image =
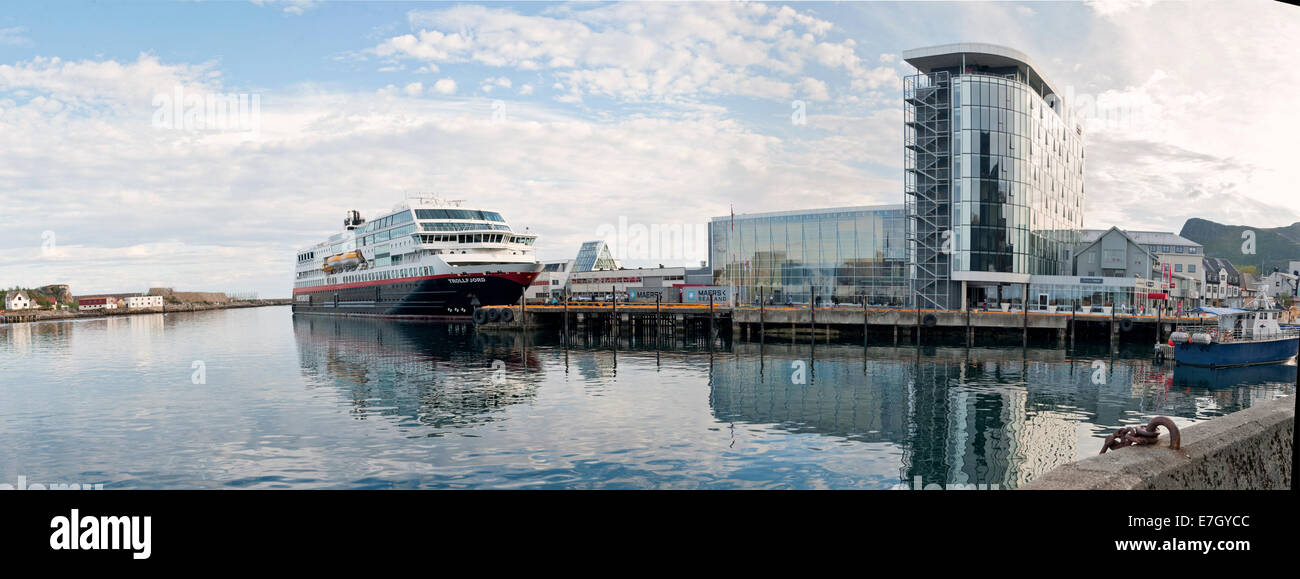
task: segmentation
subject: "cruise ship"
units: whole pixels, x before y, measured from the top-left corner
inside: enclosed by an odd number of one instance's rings
[[[296,257],[293,312],[302,313],[423,318],[461,320],[472,315],[476,306],[515,304],[543,267],[535,257],[536,234],[514,230],[498,212],[463,207],[463,202],[430,197],[418,197],[405,200],[381,217],[367,221],[355,210],[347,212],[342,231],[319,243],[299,250]]]

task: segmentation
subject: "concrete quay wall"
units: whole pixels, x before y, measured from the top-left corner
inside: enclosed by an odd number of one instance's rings
[[[1295,395],[1263,403],[1250,408],[1181,429],[1181,449],[1176,451],[1168,448],[1168,436],[1162,428],[1158,445],[1127,447],[1060,466],[1020,488],[1025,490],[1174,489],[1208,490],[1227,489],[1275,490],[1291,488],[1295,413]]]

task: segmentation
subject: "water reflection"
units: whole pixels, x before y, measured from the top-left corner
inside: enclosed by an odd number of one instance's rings
[[[798,437],[812,436],[860,448],[865,461],[893,462],[893,483],[993,484],[1012,489],[1059,465],[1095,453],[1102,439],[1117,426],[1145,423],[1153,414],[1171,415],[1182,424],[1206,420],[1294,391],[1286,380],[1292,365],[1203,374],[1187,368],[1157,367],[1146,360],[1142,349],[1116,352],[1103,348],[1080,350],[927,345],[920,347],[867,347],[839,344],[735,343],[681,335],[642,336],[581,333],[557,339],[542,333],[482,334],[464,326],[368,320],[304,317],[293,320],[304,375],[344,391],[356,417],[400,416],[428,428],[425,436],[441,436],[444,428],[467,428],[509,418],[496,411],[510,405],[533,402],[554,379],[577,382],[584,396],[551,411],[568,419],[593,421],[582,400],[626,396],[618,384],[653,388],[664,365],[685,371],[676,378],[708,384],[708,412],[734,436],[727,448],[735,449],[734,429],[741,424]],[[510,381],[493,381],[494,362],[513,376]],[[660,409],[640,407],[647,421]],[[573,424],[570,433],[581,440],[583,427]],[[819,461],[815,451],[796,460]]]
[[[1294,365],[1209,375],[1157,367],[1129,352],[1113,355],[1103,350],[1059,350],[925,346],[920,348],[869,347],[824,345],[807,346],[740,344],[731,362],[717,366],[711,380],[711,403],[718,420],[770,425],[796,433],[812,433],[851,440],[896,444],[903,452],[898,475],[903,482],[996,484],[1013,488],[1056,466],[1095,453],[1105,435],[1121,425],[1145,423],[1152,415],[1166,414],[1183,424],[1209,419],[1294,391]],[[798,384],[797,361],[807,365],[806,384]]]
[[[487,334],[459,325],[294,315],[286,308],[256,308],[0,326],[0,481],[29,480],[99,482],[117,488],[887,488],[903,482],[1019,485],[1064,462],[1095,453],[1107,432],[1166,413],[1182,424],[1204,420],[1294,391],[1294,365],[1213,371],[1151,366],[1144,348],[1126,351],[945,346],[901,347],[710,340],[701,335],[617,336],[578,332],[561,341],[548,332]],[[206,383],[191,381],[195,360],[206,364]]]
[[[428,427],[467,427],[495,420],[496,410],[533,399],[541,370],[535,353],[528,349],[525,335],[476,333],[467,325],[374,320],[363,318],[333,318],[318,316],[303,316],[292,319],[300,363],[309,382],[331,384],[346,392],[356,418],[365,419],[373,415],[406,417]],[[437,437],[438,430],[427,433]]]

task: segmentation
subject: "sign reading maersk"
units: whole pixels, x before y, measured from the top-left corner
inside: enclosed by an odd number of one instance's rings
[[[729,303],[730,288],[723,286],[701,286],[699,287],[688,287],[682,288],[683,294],[683,301],[687,302],[704,303],[708,303],[711,298],[713,303]]]
[[[636,289],[629,290],[629,297],[632,299],[648,299],[646,300],[664,299],[665,295],[664,288],[638,288]]]

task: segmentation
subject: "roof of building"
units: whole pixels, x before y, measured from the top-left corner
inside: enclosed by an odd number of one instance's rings
[[[1175,245],[1200,247],[1203,245],[1171,232],[1128,231],[1129,235],[1140,243],[1150,245]]]
[[[1219,315],[1228,315],[1248,313],[1248,311],[1246,310],[1235,308],[1227,308],[1203,306],[1192,311],[1200,311],[1218,316]]]
[[[1086,231],[1092,231],[1097,234],[1086,237],[1088,238],[1081,241],[1086,245],[1075,254],[1083,253],[1102,240],[1105,234],[1114,231],[1119,233],[1130,242],[1141,247],[1145,252],[1149,253],[1145,244],[1140,243],[1132,238],[1128,233],[1114,226],[1106,230],[1083,230]]]
[[[1189,240],[1171,232],[1162,232],[1122,230],[1126,235],[1136,243],[1143,245],[1176,245],[1202,247],[1199,243]],[[1085,229],[1080,231],[1080,243],[1090,244],[1110,229]]]
[[[584,272],[598,270],[610,270],[622,268],[620,261],[613,256],[607,243],[603,240],[587,241],[582,244],[574,261],[573,272]]]
[[[597,270],[574,272],[570,277],[571,280],[579,280],[602,275],[615,274],[623,274],[634,273],[639,275],[652,277],[661,275],[678,274],[684,273],[687,268],[684,266],[667,266],[665,267],[623,268],[603,270]]]
[[[1227,283],[1234,285],[1240,285],[1241,274],[1228,259],[1215,257],[1204,256],[1202,261],[1205,271],[1207,283],[1218,283],[1218,272],[1221,270],[1227,270]]]
[[[903,59],[923,73],[927,73],[935,69],[962,65],[964,54],[966,64],[992,67],[1023,66],[1030,85],[1036,87],[1042,86],[1044,94],[1054,94],[1060,96],[1054,85],[1043,75],[1042,70],[1027,54],[1012,48],[996,44],[971,42],[969,43],[955,43],[912,49],[903,51]]]
[[[19,290],[5,294],[7,300],[16,299],[20,296],[25,299],[30,299],[25,290]]]
[[[903,204],[887,204],[885,205],[836,207],[796,210],[754,213],[739,213],[734,215],[735,219],[769,218],[773,217],[832,213],[868,211],[900,211],[904,209]],[[732,215],[712,217],[713,222],[730,220]]]

